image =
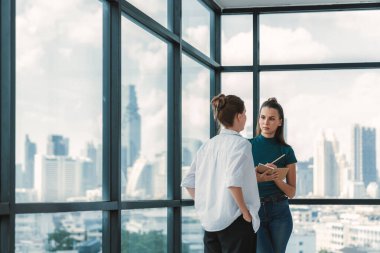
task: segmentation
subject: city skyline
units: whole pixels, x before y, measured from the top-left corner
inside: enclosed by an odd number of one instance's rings
[[[51,193],[61,187],[61,193],[53,193],[52,197],[47,197],[50,201],[54,201],[56,195],[62,196],[57,199],[84,197],[87,190],[93,190],[101,186],[101,145],[95,146],[91,141],[87,142],[83,153],[75,155],[69,154],[69,149],[70,138],[57,134],[46,137],[47,144],[44,154],[40,149],[39,153],[32,153],[38,148],[29,135],[25,135],[25,147],[30,149],[29,153],[34,154],[35,163],[30,165],[31,157],[25,157],[25,161],[30,164],[17,164],[21,168],[16,171],[16,183],[19,188],[32,188],[27,179],[33,178],[39,182],[34,189],[40,192],[38,185],[46,183],[40,179],[41,175],[36,179],[36,173],[31,178],[27,168],[32,168],[37,173],[41,173],[41,169],[48,168],[53,168],[57,176],[57,180],[47,180],[53,188],[44,191]],[[371,182],[380,183],[373,178],[367,182],[364,181],[366,170],[356,168],[354,163],[355,157],[362,156],[363,148],[355,148],[355,141],[357,129],[370,133],[370,137],[376,137],[376,129],[356,124],[352,128],[352,145],[354,152],[350,154],[343,154],[339,149],[339,142],[331,131],[327,133],[321,133],[316,139],[314,149],[315,154],[307,161],[300,161],[299,179],[303,178],[308,182],[313,181],[314,188],[310,191],[310,184],[298,181],[296,186],[304,184],[297,195],[304,197],[312,192],[312,196],[361,198],[369,196],[376,196],[380,193],[369,194],[367,187]],[[138,155],[127,168],[127,176],[122,186],[122,190],[127,198],[165,198],[166,186],[162,188],[157,182],[166,179],[166,153],[159,152],[152,161]],[[182,160],[183,166],[189,166],[197,150],[203,144],[199,139],[185,138],[182,145]],[[367,147],[365,151],[371,153],[371,157],[376,157],[375,139],[363,135],[362,145]],[[63,170],[73,171],[67,177],[82,183],[78,183],[67,181],[68,187],[59,186],[58,178],[65,178],[63,172],[58,172]],[[135,105],[125,104],[131,108],[135,108],[130,112],[135,115],[138,110],[137,102],[133,99]],[[83,187],[76,188],[70,188],[70,184],[84,184]],[[131,133],[124,136],[134,140],[137,136]],[[136,154],[140,154],[140,150],[135,150]],[[377,164],[372,160],[371,165]],[[64,190],[69,188],[71,193]],[[371,171],[377,169],[372,167]],[[366,144],[368,141],[373,144]],[[43,201],[40,195],[39,199]]]

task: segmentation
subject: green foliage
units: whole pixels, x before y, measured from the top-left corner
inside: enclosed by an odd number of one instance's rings
[[[48,234],[48,244],[47,249],[48,251],[69,250],[73,250],[74,248],[75,243],[77,243],[77,241],[70,237],[70,233],[65,230],[62,228],[56,228],[53,232]]]
[[[138,233],[130,232],[123,229],[121,234],[122,238],[122,253],[163,253],[167,252],[167,240],[166,235],[163,234],[162,231],[151,231],[144,233]],[[182,248],[182,253],[190,253],[189,247],[187,245]]]

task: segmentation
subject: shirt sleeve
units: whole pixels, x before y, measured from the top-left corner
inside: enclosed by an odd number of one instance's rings
[[[286,165],[297,163],[297,161],[294,151],[290,146],[286,155]]]
[[[226,176],[226,187],[232,187],[230,186],[239,187],[243,187],[244,177],[246,174],[246,170],[250,167],[249,164],[252,163],[252,159],[250,159],[249,155],[252,156],[250,153],[251,147],[250,143],[248,141],[241,146],[231,150],[229,157]]]
[[[183,179],[181,183],[181,187],[191,188],[195,188],[195,175],[197,160],[197,155],[195,155],[195,157],[193,161],[192,162],[190,169],[187,174]]]

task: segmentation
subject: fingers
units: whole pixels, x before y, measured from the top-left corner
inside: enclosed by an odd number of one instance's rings
[[[264,172],[261,177],[262,179],[263,177],[264,181],[270,181],[275,180],[279,178],[279,172],[277,171],[271,174],[270,171],[271,173],[270,169],[269,171]]]
[[[274,168],[278,168],[277,167],[276,165],[271,163],[268,163],[264,165]]]
[[[247,214],[243,214],[243,219],[248,222],[252,222],[252,217],[250,213],[248,212]]]

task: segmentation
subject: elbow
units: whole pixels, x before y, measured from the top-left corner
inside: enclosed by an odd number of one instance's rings
[[[291,192],[289,195],[287,195],[289,199],[293,199],[294,198],[296,194],[296,190],[295,189],[292,191]]]

